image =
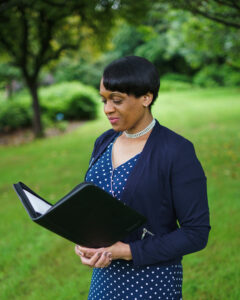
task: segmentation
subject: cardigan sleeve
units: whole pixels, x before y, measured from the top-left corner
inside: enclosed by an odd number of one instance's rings
[[[175,214],[180,226],[175,230],[166,234],[162,235],[155,234],[154,236],[149,236],[142,240],[139,240],[129,243],[133,259],[134,265],[141,266],[162,262],[165,262],[180,258],[184,255],[198,251],[202,249],[206,246],[210,229],[209,216],[209,212],[207,196],[207,188],[206,183],[207,179],[200,163],[195,153],[194,146],[190,141],[186,140],[177,152],[172,163],[170,180],[172,199],[172,204]]]

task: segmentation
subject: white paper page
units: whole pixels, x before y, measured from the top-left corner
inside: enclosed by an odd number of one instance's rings
[[[29,192],[23,189],[23,190],[28,198],[35,211],[41,214],[44,214],[47,210],[51,208],[52,206],[48,204],[41,199],[37,197]]]

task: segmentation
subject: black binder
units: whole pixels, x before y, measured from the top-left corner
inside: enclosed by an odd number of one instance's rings
[[[146,222],[146,218],[137,212],[92,183],[84,182],[78,185],[54,205],[49,203],[34,192],[22,182],[12,185],[32,220],[40,225],[57,234],[75,243],[83,246],[96,248],[109,246],[121,240],[133,231]]]

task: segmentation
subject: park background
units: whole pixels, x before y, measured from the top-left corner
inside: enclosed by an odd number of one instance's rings
[[[160,74],[161,85],[158,99],[153,107],[153,115],[162,124],[192,141],[207,178],[208,195],[212,228],[207,246],[204,250],[184,257],[183,299],[191,300],[240,299],[239,282],[240,249],[239,227],[240,190],[239,181],[240,151],[240,4],[233,0],[189,1],[126,1],[122,0],[64,1],[59,0],[19,1],[3,0],[0,4],[0,233],[0,299],[27,299],[31,300],[52,299],[87,299],[92,270],[82,265],[74,252],[74,244],[34,224],[28,216],[13,189],[12,184],[21,180],[49,202],[55,203],[83,180],[95,139],[110,126],[103,113],[101,100],[98,91],[99,83],[104,67],[113,60],[126,55],[137,55],[145,57],[155,64]]]

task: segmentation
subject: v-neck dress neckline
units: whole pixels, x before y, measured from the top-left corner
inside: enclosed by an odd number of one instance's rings
[[[114,144],[116,140],[120,135],[116,136],[118,137],[115,137],[114,141],[111,142],[109,146],[110,147],[111,157],[111,164],[112,170],[116,170],[120,167],[124,165],[133,159],[138,157],[142,152],[142,151],[138,153],[132,157],[130,158],[126,161],[116,167],[113,166],[113,162],[112,158],[113,156],[113,152],[112,154]]]
[[[125,188],[125,185],[129,176],[135,165],[141,153],[139,153],[120,165],[113,169],[112,158],[112,151],[113,145],[116,139],[119,135],[107,146],[107,147],[98,159],[91,167],[87,172],[86,181],[92,182],[101,188],[106,191],[119,200],[120,200],[123,192]]]

